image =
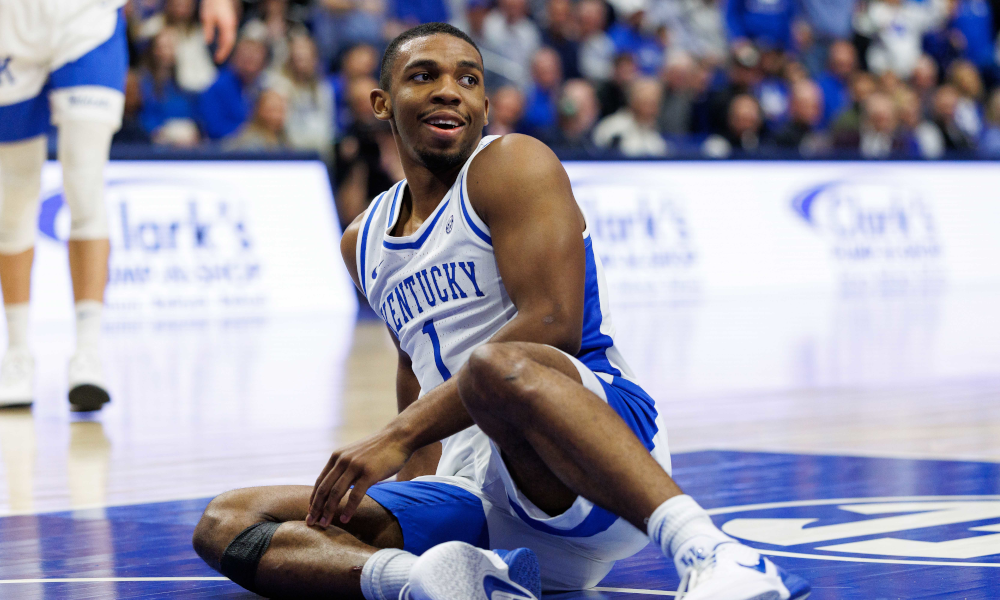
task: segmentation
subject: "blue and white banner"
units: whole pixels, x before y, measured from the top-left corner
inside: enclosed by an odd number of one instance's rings
[[[618,300],[646,298],[676,291],[722,292],[817,288],[842,291],[928,288],[945,284],[961,286],[1000,282],[1000,169],[992,163],[730,162],[601,163],[577,162],[566,164],[577,200],[583,207],[613,290],[621,291]]]
[[[179,318],[331,312],[353,314],[357,306],[352,284],[339,256],[340,231],[324,165],[318,162],[112,162],[106,170],[106,199],[112,249],[106,298],[108,319]],[[72,302],[65,241],[69,231],[69,214],[64,201],[59,163],[49,163],[45,167],[32,291],[32,311],[34,320],[57,320],[71,317]]]

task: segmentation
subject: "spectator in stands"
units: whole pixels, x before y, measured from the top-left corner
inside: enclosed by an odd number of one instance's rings
[[[805,156],[814,156],[828,149],[830,143],[820,129],[823,113],[823,97],[820,88],[814,82],[806,80],[796,83],[793,88],[791,94],[788,122],[773,134],[772,141],[778,148],[798,151]]]
[[[521,119],[524,113],[525,102],[523,94],[515,86],[503,86],[492,95],[486,130],[486,135],[502,135],[518,132]]]
[[[844,40],[839,40],[832,43],[829,47],[827,65],[827,70],[815,79],[822,92],[824,110],[821,124],[825,127],[829,125],[833,120],[850,102],[850,82],[857,70],[857,56],[855,47],[850,43]]]
[[[870,95],[876,91],[876,83],[873,77],[867,72],[857,72],[851,80],[851,104],[836,117],[830,129],[835,140],[849,137],[852,139],[857,136],[861,126],[863,107],[865,102]]]
[[[601,118],[605,117],[615,113],[627,104],[627,90],[639,75],[634,58],[630,53],[622,53],[615,56],[612,75],[611,79],[604,82],[598,87],[598,96],[601,108]]]
[[[203,130],[210,139],[220,139],[233,133],[248,119],[260,90],[261,75],[265,66],[267,50],[262,42],[244,37],[237,42],[230,63],[220,71],[217,80],[197,98],[197,108]]]
[[[602,82],[611,78],[613,70],[613,61],[615,54],[614,44],[605,31],[608,8],[604,0],[579,0],[577,7],[577,18],[579,30],[579,67],[583,76],[594,82]]]
[[[542,43],[556,51],[560,59],[563,76],[568,79],[580,78],[580,71],[578,62],[579,46],[575,38],[573,11],[573,6],[571,0],[548,0],[547,9],[547,22],[545,27],[542,31]]]
[[[882,92],[873,92],[863,101],[861,123],[857,130],[837,132],[835,143],[838,148],[859,153],[864,158],[885,158],[895,155],[903,155],[906,150],[906,143],[898,130],[898,121],[895,105],[892,99]]]
[[[726,22],[731,46],[737,47],[752,44],[763,47],[785,50],[792,47],[792,26],[795,13],[795,0],[729,0],[726,9]]]
[[[922,110],[924,114],[929,114],[933,103],[933,99],[939,80],[939,72],[937,63],[928,54],[923,54],[918,60],[910,80],[913,89],[917,94],[920,99]]]
[[[217,70],[205,40],[201,24],[197,16],[195,0],[166,0],[163,4],[163,10],[149,17],[138,26],[137,40],[150,40],[165,29],[171,29],[174,33],[176,84],[183,90],[191,92],[201,92],[213,83],[216,77]]]
[[[724,20],[719,5],[719,0],[675,0],[653,2],[650,7],[648,20],[654,25],[665,27],[669,33],[670,40],[668,53],[680,51],[713,65],[721,64],[726,59],[728,47]]]
[[[601,120],[594,129],[594,142],[598,147],[619,152],[626,156],[666,156],[669,151],[669,146],[657,129],[656,124],[662,92],[660,82],[651,78],[638,78],[628,87],[628,106]]]
[[[692,110],[692,105],[697,94],[696,90],[692,85],[695,81],[697,64],[691,56],[685,52],[677,50],[669,54],[661,72],[661,80],[663,84],[663,95],[660,112],[658,119],[658,128],[664,134],[670,136],[683,136],[691,132]]]
[[[747,45],[741,45],[733,49],[732,56],[727,72],[728,77],[724,84],[710,93],[707,102],[707,110],[709,121],[709,132],[724,135],[729,128],[728,117],[733,99],[737,96],[745,94],[752,94],[757,86],[762,81],[763,75],[760,66],[760,54],[754,47]]]
[[[348,100],[348,92],[351,82],[360,78],[370,78],[374,77],[379,66],[379,55],[375,48],[366,44],[359,44],[346,50],[341,58],[339,67],[329,79],[334,91],[334,104],[336,108],[336,131],[346,131],[352,121],[352,114],[350,104]]]
[[[541,138],[551,147],[559,151],[588,155],[596,154],[597,149],[592,140],[593,129],[599,115],[599,107],[594,86],[585,79],[571,79],[564,84],[558,107],[558,126]]]
[[[154,143],[170,145],[192,145],[198,142],[197,128],[195,124],[196,111],[194,95],[178,87],[175,77],[176,69],[176,34],[173,29],[164,28],[153,39],[148,51],[147,66],[139,81],[142,107],[139,117],[143,128],[149,134]],[[194,135],[177,138],[175,133],[194,130]],[[187,121],[187,125],[180,124]]]
[[[530,59],[541,45],[541,35],[537,26],[527,16],[528,5],[526,0],[498,0],[496,9],[490,12],[484,23],[484,37],[489,49],[510,62],[511,66],[507,79],[522,89],[526,89],[530,82]]]
[[[968,132],[958,124],[956,118],[962,97],[958,90],[952,84],[946,84],[939,87],[934,97],[933,110],[932,116],[935,124],[941,132],[947,150],[966,152],[975,149],[977,139],[969,136]]]
[[[1000,69],[996,49],[992,10],[987,0],[951,0],[952,6],[949,27],[949,36],[957,46],[959,55],[968,60],[980,71],[984,79],[991,85],[1000,82]]]
[[[283,96],[275,90],[265,89],[258,95],[252,118],[237,131],[223,140],[223,147],[228,150],[251,151],[276,151],[289,148],[285,127],[287,112],[287,105]]]
[[[360,44],[365,44],[375,47],[384,46],[383,33],[387,25],[384,0],[315,0],[311,13],[312,33],[318,47],[322,64],[329,65],[347,49]]]
[[[291,38],[289,46],[289,57],[282,69],[268,78],[268,86],[279,92],[287,101],[287,117],[285,129],[289,145],[296,149],[317,151],[325,161],[331,153],[334,136],[334,98],[332,86],[327,79],[320,76],[318,54],[315,44],[306,34],[300,33]]]
[[[995,89],[990,97],[987,106],[984,132],[979,142],[978,148],[980,155],[989,158],[1000,159],[1000,89]]]
[[[867,51],[867,66],[875,74],[892,71],[905,80],[911,76],[921,55],[921,40],[925,33],[943,26],[947,9],[947,0],[873,0],[855,21],[858,33],[873,39]]]
[[[783,124],[787,118],[790,98],[790,87],[784,76],[786,57],[783,52],[772,49],[768,49],[761,53],[761,68],[762,78],[753,88],[753,92],[758,101],[765,120],[765,128],[776,128]]]
[[[852,20],[858,0],[801,0],[801,20],[795,25],[800,46],[799,51],[808,70],[812,73],[820,73],[830,62],[829,53],[837,43],[852,39]],[[808,38],[809,44],[803,44]]]
[[[645,22],[647,0],[616,0],[614,4],[619,13],[619,18],[608,31],[608,35],[614,44],[617,53],[628,53],[632,55],[639,70],[643,73],[648,75],[656,73],[662,64],[664,52],[664,48],[659,38],[649,32]]]
[[[944,152],[944,140],[940,130],[932,123],[924,118],[919,97],[916,92],[904,86],[897,94],[895,98],[900,126],[901,135],[904,139],[906,144],[905,154],[909,156],[930,159],[940,158]]]
[[[761,111],[757,100],[747,92],[733,97],[727,111],[727,125],[724,135],[714,134],[706,139],[702,147],[703,152],[707,157],[720,158],[729,156],[735,152],[740,155],[751,155],[757,152],[760,145],[764,124]]]
[[[150,144],[150,136],[142,125],[140,116],[142,108],[142,95],[140,81],[140,75],[135,69],[131,69],[127,72],[124,93],[124,107],[122,127],[113,135],[112,144]]]
[[[245,23],[242,29],[242,34],[247,37],[251,37],[260,41],[268,48],[269,66],[278,71],[287,63],[290,52],[290,40],[293,35],[303,35],[307,33],[303,25],[290,18],[288,0],[259,0],[256,5],[256,14]]]
[[[971,62],[964,60],[957,60],[948,68],[948,80],[961,95],[955,110],[955,122],[963,131],[969,139],[978,139],[982,131],[982,118],[980,107],[984,94],[982,82],[977,69]]]
[[[557,113],[556,107],[563,78],[559,56],[553,48],[543,47],[536,52],[532,60],[532,82],[526,95],[525,109],[521,124],[527,133],[537,136],[541,133],[555,126]]]

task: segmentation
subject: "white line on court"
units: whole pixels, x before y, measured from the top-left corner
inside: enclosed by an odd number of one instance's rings
[[[848,562],[874,563],[889,564],[906,564],[940,566],[969,567],[981,567],[1000,568],[1000,563],[980,563],[910,560],[866,558],[834,556],[830,555],[815,555],[799,553],[756,549],[760,554],[785,557]]]
[[[635,594],[657,595],[666,596],[677,596],[676,592],[653,590],[604,587],[594,587],[587,591],[598,591],[613,592]]]
[[[157,582],[180,581],[228,581],[227,577],[108,577],[106,578],[56,578],[34,579],[14,579],[0,580],[0,584],[35,583],[81,583],[104,582]]]

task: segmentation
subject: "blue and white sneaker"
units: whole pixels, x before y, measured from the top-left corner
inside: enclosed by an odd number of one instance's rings
[[[805,600],[811,592],[810,584],[800,577],[786,572],[751,548],[736,542],[725,542],[717,545],[712,551],[705,553],[698,548],[692,548],[676,558],[675,562],[686,567],[678,592],[678,599],[689,600]]]
[[[511,551],[498,550],[494,551],[483,550],[466,543],[457,541],[440,544],[425,552],[413,565],[408,582],[401,591],[399,600],[538,600],[541,596],[541,585],[539,564],[536,555],[530,549],[522,548]]]

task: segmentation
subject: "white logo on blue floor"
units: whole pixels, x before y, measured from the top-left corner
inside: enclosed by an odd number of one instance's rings
[[[716,509],[709,511],[725,533],[772,555],[857,561],[892,562],[993,566],[1000,567],[1000,496],[932,496],[864,499],[857,498],[788,502]]]

